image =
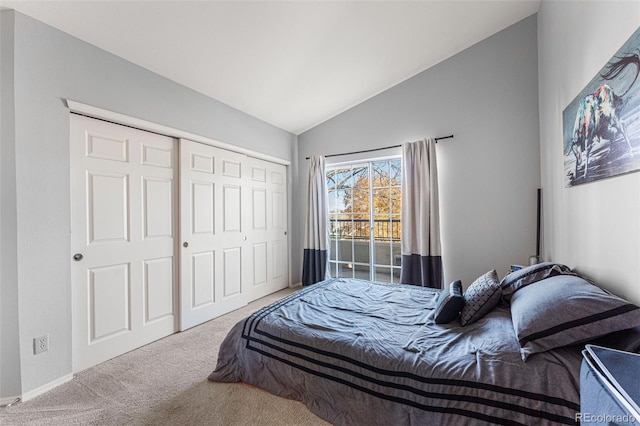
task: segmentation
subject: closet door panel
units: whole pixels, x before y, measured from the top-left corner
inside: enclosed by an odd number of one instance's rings
[[[198,309],[215,303],[215,260],[215,251],[204,252],[194,253],[191,256],[191,282],[187,283],[191,288],[191,292],[190,309]]]
[[[175,177],[177,141],[171,138],[99,120],[72,114],[70,118],[71,246],[70,252],[72,296],[73,370],[77,372],[170,334],[176,330],[175,245],[174,239],[176,202]]]
[[[174,267],[174,258],[171,256],[165,258],[145,260],[144,265],[144,287],[145,309],[145,322],[147,323],[161,319],[167,316],[173,316],[174,312],[174,299],[173,295],[174,291],[173,285]]]
[[[252,272],[245,270],[250,264],[242,258],[248,255],[247,243],[243,236],[243,197],[242,176],[246,156],[184,139],[180,143],[180,156],[181,160],[180,183],[181,190],[180,203],[181,264],[180,277],[181,316],[180,327],[183,330],[204,322],[245,305],[248,300],[245,293],[246,281]]]
[[[223,270],[222,297],[227,298],[240,294],[242,291],[242,277],[243,273],[242,268],[242,255],[243,247],[232,247],[223,250]]]
[[[252,286],[258,286],[266,283],[268,279],[267,266],[267,260],[268,246],[266,242],[262,242],[253,244],[253,255],[252,259],[253,265],[253,279]]]
[[[240,185],[227,185],[222,186],[222,214],[223,232],[228,233],[238,233],[242,231],[241,205],[242,189]]]
[[[287,287],[288,283],[288,239],[286,230],[287,218],[286,167],[259,159],[251,158],[251,175],[247,182],[251,193],[250,220],[251,228],[250,237],[253,247],[253,278],[251,290],[251,299],[253,300]]]

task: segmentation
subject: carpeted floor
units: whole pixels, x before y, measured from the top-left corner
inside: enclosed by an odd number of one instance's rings
[[[72,380],[34,399],[0,410],[0,425],[262,425],[327,425],[327,423],[309,411],[302,403],[278,397],[246,384],[226,384],[209,382],[206,378],[215,367],[219,345],[233,325],[254,311],[291,293],[292,289],[286,289],[252,303],[241,309],[181,333],[175,334],[81,372]]]

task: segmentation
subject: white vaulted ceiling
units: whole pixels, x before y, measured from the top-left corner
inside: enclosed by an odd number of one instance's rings
[[[463,1],[140,1],[0,1],[0,5],[14,9],[181,84],[288,131],[298,134],[436,64],[537,11],[541,0]]]

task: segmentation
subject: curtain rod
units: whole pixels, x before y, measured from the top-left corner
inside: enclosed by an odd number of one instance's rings
[[[344,155],[357,154],[382,150],[401,147],[403,145],[396,145],[392,146],[378,148],[358,151],[336,154],[325,155],[325,158]],[[436,143],[440,140],[452,138],[455,136],[453,135],[448,135],[450,136],[438,137],[440,138],[435,138]],[[306,161],[310,159],[310,157],[306,157]]]

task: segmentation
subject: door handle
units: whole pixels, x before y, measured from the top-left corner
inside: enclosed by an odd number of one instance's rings
[[[81,261],[83,259],[83,255],[81,253],[77,253],[73,256],[73,260],[76,261]]]
[[[183,244],[183,247],[187,248],[189,245],[189,243],[185,241]]]

